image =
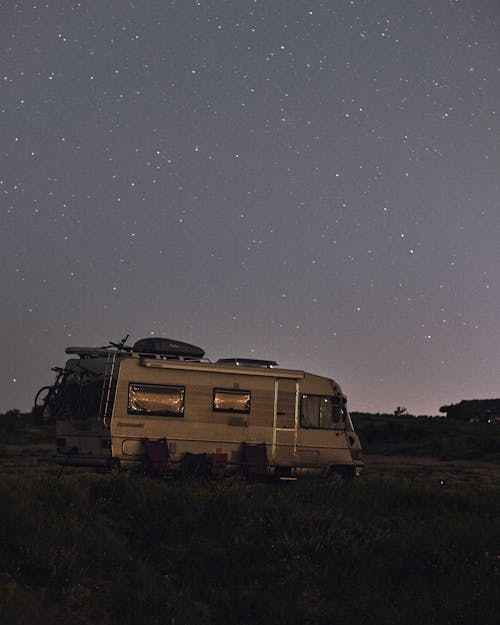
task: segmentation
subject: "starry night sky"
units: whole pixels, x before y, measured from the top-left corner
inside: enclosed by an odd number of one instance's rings
[[[58,0],[1,2],[0,11],[0,151],[2,340],[1,409],[30,409],[37,388],[52,381],[51,366],[64,364],[67,345],[104,345],[131,333],[130,342],[155,334],[201,345],[211,359],[234,356],[275,359],[283,366],[304,369],[335,378],[349,398],[351,410],[389,411],[402,404],[412,413],[436,414],[441,405],[467,399],[500,396],[500,131],[500,2],[496,0],[199,0]]]

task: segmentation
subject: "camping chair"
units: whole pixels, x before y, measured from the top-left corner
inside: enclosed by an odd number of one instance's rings
[[[216,479],[223,478],[226,470],[228,458],[226,453],[216,453],[211,456],[211,476]]]
[[[268,476],[268,464],[266,444],[264,443],[248,443],[242,442],[242,460],[245,472],[248,477],[254,477],[256,478]]]
[[[172,477],[172,468],[170,460],[170,452],[167,440],[164,436],[164,438],[154,440],[146,438],[145,442],[150,469],[154,473],[163,477]]]

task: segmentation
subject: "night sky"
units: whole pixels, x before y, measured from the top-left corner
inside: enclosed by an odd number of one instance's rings
[[[496,0],[176,0],[11,1],[0,4],[0,145],[2,353],[0,410],[30,409],[36,389],[54,379],[50,367],[64,364],[67,345],[104,345],[130,334],[130,342],[155,334],[202,345],[210,359],[233,356],[275,359],[284,367],[304,369],[337,379],[354,410],[391,412],[400,404],[415,414],[437,414],[440,406],[465,399],[500,397],[500,111],[500,2]]]

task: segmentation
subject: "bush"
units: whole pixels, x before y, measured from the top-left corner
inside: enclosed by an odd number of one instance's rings
[[[500,455],[500,429],[496,424],[460,422],[444,418],[417,418],[410,416],[354,414],[353,418],[356,430],[366,453],[392,454],[427,455],[439,458],[444,457],[449,459],[472,458],[498,459]]]
[[[0,437],[4,443],[13,443],[17,442],[21,439],[26,427],[26,422],[23,414],[22,416],[18,409],[12,409],[3,414],[0,415]]]

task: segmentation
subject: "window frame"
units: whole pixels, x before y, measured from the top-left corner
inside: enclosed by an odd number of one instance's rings
[[[137,415],[157,417],[164,417],[183,418],[185,411],[185,386],[177,385],[170,385],[139,382],[128,382],[127,407],[127,415]],[[135,387],[134,386],[151,389],[163,389],[175,391],[180,395],[180,412],[175,412],[167,409],[160,411],[135,410],[131,407],[130,396],[131,387]]]
[[[251,408],[251,391],[242,389],[227,389],[218,387],[213,389],[212,404],[212,411],[214,412],[236,414],[250,414]],[[245,409],[226,408],[220,408],[216,407],[215,402],[217,393],[224,393],[230,395],[248,395],[247,406]]]

